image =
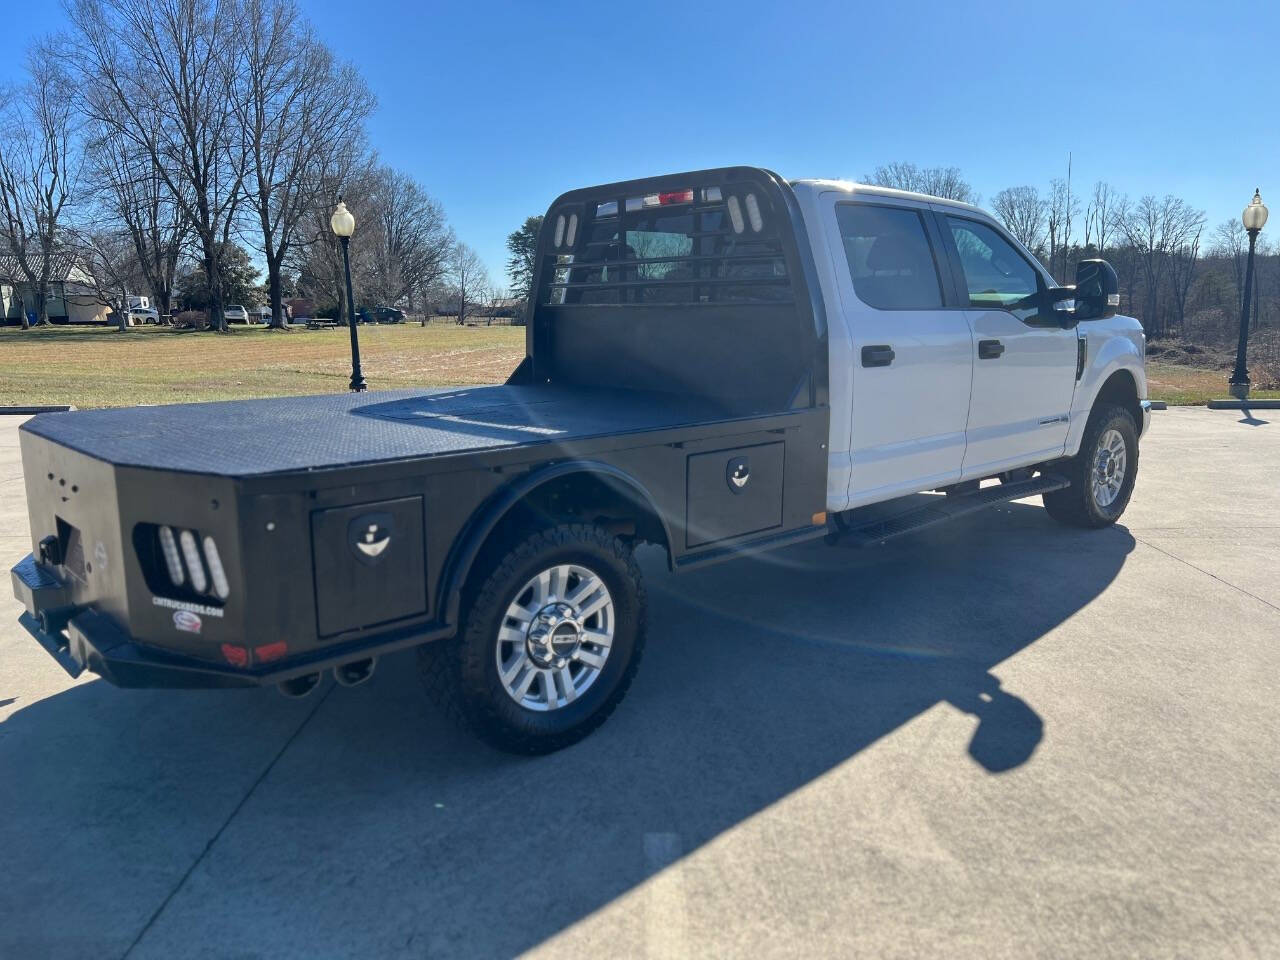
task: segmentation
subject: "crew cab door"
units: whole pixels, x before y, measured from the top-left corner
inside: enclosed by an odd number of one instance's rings
[[[1009,237],[993,223],[934,205],[961,295],[969,298],[968,320],[974,335],[974,362],[962,479],[979,477],[1061,456],[1065,446],[1076,378],[1077,334],[1074,326],[1064,328],[1060,317],[1037,297],[1048,287],[1042,273]]]
[[[947,309],[942,279],[946,257],[939,229],[926,205],[876,196],[873,200],[836,201],[829,223],[829,237],[845,327],[852,342],[849,506],[855,506],[958,481],[962,465],[973,356],[972,338],[964,309]]]

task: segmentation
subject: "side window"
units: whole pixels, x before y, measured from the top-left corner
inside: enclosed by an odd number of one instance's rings
[[[1040,276],[1017,249],[991,227],[976,221],[948,216],[947,220],[957,247],[971,306],[992,309],[1006,309],[1025,320],[1037,313],[1036,306],[1017,305],[1040,290]]]
[[[920,213],[912,209],[862,204],[841,203],[837,205],[837,219],[855,291],[859,299],[871,307],[886,310],[931,309],[942,307],[941,287],[934,257]]]

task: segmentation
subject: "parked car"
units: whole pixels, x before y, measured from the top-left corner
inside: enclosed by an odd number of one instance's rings
[[[401,323],[405,322],[405,313],[397,308],[382,306],[374,306],[372,312],[374,322],[381,323]]]
[[[141,306],[131,306],[128,311],[127,320],[127,326],[138,326],[148,324],[158,324],[159,320],[158,312],[153,308]]]
[[[1142,328],[1117,312],[1117,275],[1103,260],[1082,261],[1073,287],[1060,287],[1033,255],[982,209],[937,198],[829,180],[788,181],[762,168],[733,167],[605,185],[566,193],[550,205],[540,234],[525,356],[502,386],[391,391],[42,414],[21,426],[33,551],[12,570],[25,628],[74,676],[87,668],[122,687],[241,687],[276,683],[289,696],[309,694],[328,670],[344,686],[368,680],[380,655],[414,645],[429,693],[488,742],[515,753],[546,753],[577,741],[604,722],[630,687],[645,641],[645,595],[633,549],[656,543],[675,572],[818,538],[871,544],[997,503],[1040,495],[1050,517],[1074,527],[1105,528],[1122,516],[1135,485],[1140,438],[1150,423]],[[898,500],[887,513],[859,509]],[[273,576],[302,564],[307,576]]]
[[[229,323],[238,322],[247,324],[256,323],[257,319],[250,316],[244,305],[225,305],[223,312],[225,320]]]

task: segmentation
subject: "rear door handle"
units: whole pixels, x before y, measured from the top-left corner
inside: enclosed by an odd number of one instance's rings
[[[895,353],[890,345],[868,345],[861,348],[861,361],[863,367],[878,367],[889,366],[895,358]]]
[[[1000,340],[980,340],[978,346],[978,355],[980,359],[995,359],[1000,357],[1006,349]]]

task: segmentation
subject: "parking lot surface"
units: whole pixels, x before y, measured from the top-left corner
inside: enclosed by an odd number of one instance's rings
[[[1135,497],[1120,526],[1093,533],[1060,528],[1032,501],[1006,505],[872,549],[834,549],[818,543],[674,577],[651,550],[643,556],[651,603],[649,648],[633,689],[609,724],[580,745],[544,759],[515,759],[490,750],[448,727],[418,690],[412,654],[385,659],[371,683],[290,702],[270,690],[236,692],[120,691],[87,675],[73,682],[20,628],[7,580],[0,591],[0,957],[217,957],[634,956],[1263,957],[1280,951],[1280,419],[1178,408],[1158,414],[1144,445]],[[0,418],[0,557],[6,568],[30,550],[15,418]]]

